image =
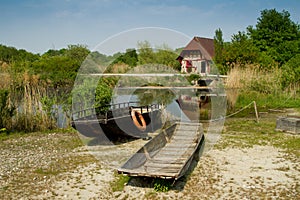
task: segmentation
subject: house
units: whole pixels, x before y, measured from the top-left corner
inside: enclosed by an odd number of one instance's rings
[[[209,38],[197,37],[195,36],[187,45],[182,51],[178,57],[177,59],[181,64],[181,72],[184,73],[196,73],[201,75],[204,76],[210,73],[210,71],[212,64],[212,57],[213,59],[215,53],[214,44],[214,40]]]

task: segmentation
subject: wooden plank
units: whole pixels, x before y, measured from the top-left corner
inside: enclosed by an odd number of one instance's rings
[[[169,168],[165,167],[166,168],[158,167],[145,167],[145,171],[148,173],[154,172],[153,173],[153,174],[157,174],[160,173],[158,174],[167,173],[178,173],[179,175],[179,169],[180,171],[181,167],[167,167]]]
[[[197,141],[193,140],[187,140],[189,139],[184,140],[180,139],[176,139],[175,141],[175,138],[172,142],[172,143],[177,144],[186,144],[186,145],[195,143]]]
[[[150,160],[153,162],[179,162],[186,161],[186,158],[178,157],[177,157],[162,156],[158,157]]]
[[[195,148],[196,144],[193,146],[182,147],[179,149],[174,146],[168,147],[163,148],[159,153],[167,151],[170,152],[177,152],[181,151],[182,152],[191,151]]]
[[[191,136],[185,135],[187,136],[183,135],[176,135],[172,137],[172,141],[175,140],[179,140],[177,139],[182,140],[188,140],[193,141],[198,139],[193,136]]]
[[[165,149],[170,149],[174,150],[183,149],[193,149],[194,148],[196,144],[190,145],[186,145],[182,146],[184,145],[178,146],[181,144],[173,144],[172,142],[172,145],[165,146],[164,150]]]
[[[182,127],[178,127],[178,131],[197,131],[198,127],[192,126],[180,126]]]
[[[151,159],[151,163],[166,164],[181,164],[181,165],[185,163],[186,161],[186,159],[170,160],[172,159],[166,160],[168,159],[163,160],[165,159]]]
[[[158,163],[146,162],[144,166],[148,168],[179,168],[179,170],[182,166],[182,164],[178,163],[180,164],[176,163]]]

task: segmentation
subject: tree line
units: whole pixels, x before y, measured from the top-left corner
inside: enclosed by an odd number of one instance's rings
[[[215,52],[216,54],[214,60],[222,74],[227,74],[232,68],[239,67],[243,68],[253,64],[264,70],[268,70],[272,71],[275,68],[281,68],[284,74],[283,87],[285,87],[289,85],[300,81],[300,26],[291,20],[289,12],[284,10],[280,13],[275,9],[266,9],[261,12],[261,16],[258,18],[255,26],[249,25],[245,31],[240,31],[237,33],[232,35],[230,42],[225,42],[224,43],[222,29],[216,29],[214,38],[215,44]]]
[[[81,65],[89,65],[89,61],[97,64],[85,70],[90,73],[98,72],[97,67],[104,68],[106,73],[125,73],[139,65],[143,65],[151,63],[166,65],[174,70],[180,71],[180,64],[176,59],[180,49],[172,50],[166,44],[153,49],[148,41],[142,41],[137,44],[137,49],[128,49],[124,52],[119,52],[112,55],[105,55],[96,51],[92,52],[84,45],[73,45],[57,50],[51,49],[42,54],[35,54],[22,49],[0,45],[0,72],[1,76],[0,85],[0,129],[5,128],[11,130],[24,130],[29,131],[49,129],[55,127],[57,116],[52,109],[59,109],[54,105],[63,105],[65,110],[70,116],[73,85]],[[235,68],[244,68],[255,66],[262,70],[270,72],[275,69],[280,69],[282,90],[292,84],[300,83],[300,30],[299,25],[291,20],[288,11],[279,12],[274,9],[262,11],[255,26],[248,26],[246,30],[232,35],[231,41],[224,43],[222,29],[216,30],[214,39],[215,43],[215,55],[214,60],[221,74],[226,74]],[[103,104],[109,103],[112,89],[118,81],[116,77],[103,78],[99,81],[96,90],[95,105],[99,106]],[[81,87],[77,88],[79,92],[85,92],[91,83],[83,82]]]
[[[88,73],[98,72],[99,69],[105,67],[105,72],[124,73],[138,65],[142,65],[148,63],[160,63],[176,69],[180,68],[179,64],[176,60],[177,54],[165,45],[154,50],[147,41],[138,42],[138,49],[127,49],[124,53],[118,52],[113,55],[108,55],[102,54],[97,51],[92,52],[84,45],[69,45],[68,47],[57,50],[51,49],[41,55],[28,52],[22,49],[0,45],[0,72],[1,76],[0,85],[0,128],[5,128],[8,130],[15,130],[30,131],[50,129],[56,127],[55,122],[58,117],[56,112],[58,108],[57,105],[62,105],[70,120],[72,100],[72,94],[76,92],[84,92],[88,90],[90,85],[89,83],[82,83],[82,88],[81,86],[73,90],[74,83],[77,75],[82,65],[88,65],[91,60],[93,64],[86,69]],[[109,103],[112,90],[117,82],[117,77],[109,77],[99,81],[95,93],[95,106],[99,106]]]

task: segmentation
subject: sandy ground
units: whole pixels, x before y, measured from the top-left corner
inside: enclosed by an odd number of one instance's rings
[[[13,191],[5,189],[14,178],[12,174],[22,175],[26,176],[21,169],[24,164],[32,167],[46,163],[59,158],[55,145],[46,152],[43,146],[35,145],[35,148],[19,149],[18,144],[25,139],[20,139],[12,140],[6,147],[6,149],[1,149],[0,184],[0,196],[5,199],[192,199],[288,199],[292,199],[296,200],[300,199],[300,173],[299,158],[292,157],[286,153],[281,149],[270,146],[261,146],[257,145],[250,148],[227,148],[223,149],[209,148],[209,142],[206,142],[206,146],[199,159],[194,160],[189,171],[186,176],[176,181],[171,189],[167,192],[155,192],[153,188],[153,183],[151,179],[139,178],[131,178],[122,191],[112,191],[111,184],[116,178],[116,169],[122,165],[131,155],[148,141],[142,140],[135,140],[111,146],[107,145],[102,145],[84,146],[76,149],[71,152],[64,153],[60,150],[60,155],[65,156],[69,154],[81,156],[84,155],[92,155],[97,159],[93,162],[88,162],[82,165],[78,162],[78,167],[51,177],[47,175],[42,176],[32,179],[31,183],[20,183],[20,188],[22,184],[44,185],[41,190],[27,195],[26,191]],[[41,139],[43,144],[47,141],[60,140],[55,135],[50,134]],[[29,137],[25,140],[29,140],[36,139]],[[7,191],[15,193],[13,194],[6,194]],[[69,136],[65,137],[65,141],[69,140]]]
[[[299,199],[300,195],[299,181],[300,179],[300,167],[295,163],[286,158],[285,154],[278,149],[271,146],[255,146],[252,148],[216,150],[212,149],[201,156],[199,161],[194,160],[191,171],[187,174],[189,178],[183,178],[174,183],[173,189],[168,192],[155,192],[151,186],[151,180],[142,178],[132,178],[122,191],[111,192],[110,183],[114,178],[114,170],[124,162],[124,158],[129,156],[133,152],[141,145],[137,140],[128,144],[124,144],[119,147],[99,146],[101,147],[89,147],[89,152],[95,155],[98,159],[100,163],[94,163],[87,166],[62,175],[62,180],[53,183],[50,192],[40,196],[36,199],[48,198],[55,199]]]

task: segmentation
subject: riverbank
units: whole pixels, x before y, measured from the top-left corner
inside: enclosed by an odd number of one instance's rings
[[[34,133],[19,135],[12,135],[1,140],[0,147],[0,199],[183,199],[297,199],[300,195],[300,169],[299,165],[300,159],[300,136],[275,131],[276,119],[279,114],[266,114],[261,116],[259,124],[253,118],[233,118],[226,120],[221,139],[212,149],[204,152],[198,161],[194,161],[190,172],[184,177],[176,182],[168,192],[156,192],[153,187],[153,180],[141,178],[131,178],[120,191],[114,188],[120,176],[115,173],[115,169],[125,162],[128,157],[148,141],[140,140],[134,140],[112,146],[94,145],[87,146],[82,144],[87,142],[87,138],[81,138],[73,131],[68,132]]]

